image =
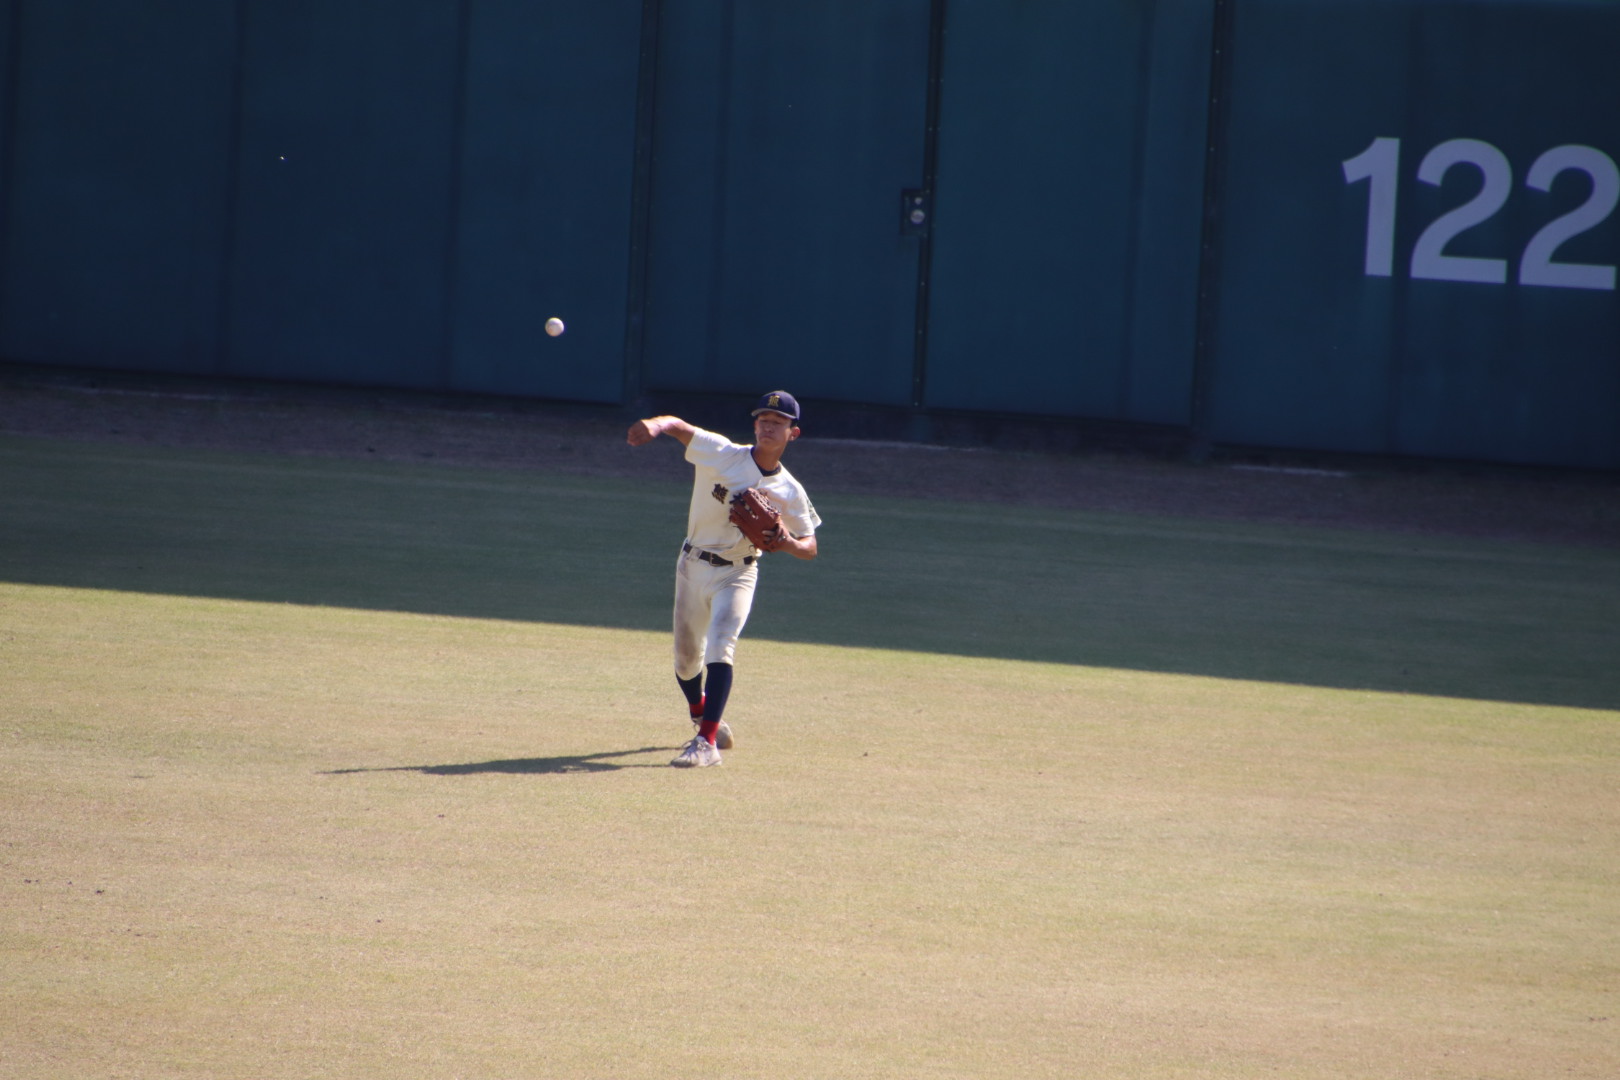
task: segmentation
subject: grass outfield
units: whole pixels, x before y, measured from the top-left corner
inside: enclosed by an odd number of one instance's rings
[[[155,451],[0,438],[0,733],[8,766],[0,774],[0,1077],[278,1077],[1612,1077],[1620,1074],[1620,560],[1611,552],[957,505],[904,504],[887,520],[860,498],[817,499],[828,524],[817,564],[768,565],[730,711],[739,737],[723,768],[680,773],[664,764],[690,732],[668,670],[669,571],[684,491],[514,472]]]

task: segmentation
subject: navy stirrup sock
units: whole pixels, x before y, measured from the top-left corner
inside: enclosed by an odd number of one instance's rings
[[[702,672],[690,679],[680,679],[677,675],[677,682],[691,709],[700,710],[703,703]]]
[[[733,666],[726,663],[714,663],[708,665],[704,712],[700,733],[712,743],[724,712],[733,680]]]

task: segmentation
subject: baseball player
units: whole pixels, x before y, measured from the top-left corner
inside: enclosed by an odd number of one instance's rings
[[[817,556],[816,529],[821,522],[802,485],[780,463],[787,445],[799,437],[800,406],[789,392],[775,391],[762,396],[753,411],[755,443],[744,446],[671,415],[637,420],[626,435],[630,446],[642,446],[668,434],[686,446],[685,457],[695,468],[686,535],[677,564],[674,609],[674,664],[676,678],[698,731],[671,764],[678,767],[721,765],[720,749],[730,748],[733,736],[723,717],[732,684],[735,647],[751,609],[762,553],[778,550],[809,561]],[[751,487],[764,494],[780,511],[779,524],[756,543],[733,522],[731,501]]]

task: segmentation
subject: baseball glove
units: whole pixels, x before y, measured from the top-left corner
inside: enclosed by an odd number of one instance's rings
[[[758,489],[746,488],[733,496],[730,503],[729,517],[755,547],[763,551],[774,551],[782,536],[781,514],[777,506]]]

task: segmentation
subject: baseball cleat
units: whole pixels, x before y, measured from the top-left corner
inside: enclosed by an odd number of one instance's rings
[[[715,747],[722,750],[730,750],[734,745],[733,734],[727,722],[721,721],[716,731]],[[694,718],[693,722],[696,727],[700,722],[700,718]]]
[[[725,721],[721,721],[716,733],[715,747],[721,750],[730,750],[734,744],[731,728]],[[689,712],[692,722],[695,726],[700,724],[706,704],[705,694],[696,705],[689,704]]]
[[[701,736],[695,736],[670,763],[672,766],[686,768],[721,765],[721,756],[717,748]]]

